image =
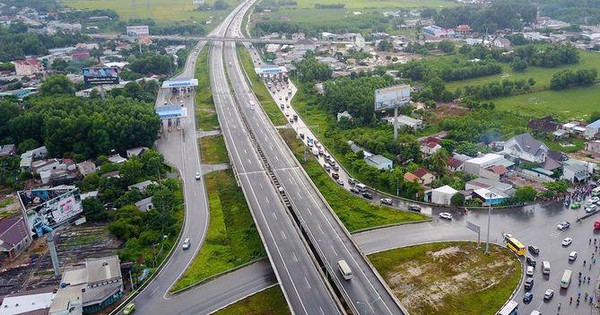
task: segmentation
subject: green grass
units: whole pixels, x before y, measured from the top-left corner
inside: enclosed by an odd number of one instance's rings
[[[251,57],[247,49],[245,49],[243,45],[238,45],[237,50],[241,63],[249,78],[252,84],[252,88],[261,105],[274,125],[286,125],[287,120],[271,96],[263,82],[255,72]]]
[[[196,79],[198,79],[198,86],[196,89],[196,98],[195,103],[197,128],[201,130],[208,131],[216,129],[219,125],[211,90],[210,87],[210,81],[208,61],[209,51],[209,45],[205,45],[201,52],[199,54],[196,65],[195,74]]]
[[[561,70],[568,69],[575,71],[582,69],[596,69],[600,72],[600,54],[598,53],[579,50],[580,60],[579,64],[569,65],[564,65],[553,68],[529,67],[524,73],[519,73],[512,71],[510,64],[502,64],[503,72],[499,74],[459,81],[455,81],[447,83],[447,88],[451,90],[468,85],[476,85],[493,81],[500,81],[506,78],[506,79],[513,80],[533,78],[536,82],[534,89],[548,89],[553,74]],[[448,56],[447,58],[460,57],[458,56]]]
[[[386,225],[422,220],[427,219],[427,217],[417,213],[396,210],[392,208],[374,204],[347,191],[334,182],[316,160],[311,156],[307,162],[304,162],[304,147],[301,141],[297,139],[293,130],[285,129],[279,131],[286,142],[290,147],[312,180],[331,207],[350,232]]]
[[[11,204],[15,201],[15,197],[11,197],[13,196],[5,198],[1,201],[0,202],[0,209],[4,208]]]
[[[542,139],[543,142],[548,146],[550,150],[557,152],[574,153],[584,149],[585,145],[585,140],[581,138],[570,138],[560,141],[551,141],[547,139]],[[561,146],[561,144],[567,145],[569,146]]]
[[[64,0],[60,3],[69,7],[88,10],[99,9],[111,9],[116,11],[119,15],[122,21],[127,21],[130,19],[142,19],[149,18],[164,24],[177,21],[203,23],[213,17],[211,24],[205,27],[209,29],[219,24],[224,18],[239,2],[238,0],[225,0],[229,5],[229,9],[220,11],[195,11],[198,5],[194,5],[191,0],[133,0],[129,1],[125,0]],[[212,5],[215,1],[205,1]]]
[[[287,303],[279,286],[275,286],[255,294],[231,305],[213,314],[216,315],[284,315],[291,314],[288,307]]]
[[[397,249],[369,255],[370,260],[408,311],[412,314],[458,314],[462,315],[477,314],[495,314],[504,304],[518,284],[522,273],[522,266],[519,260],[505,248],[491,244],[490,255],[486,255],[482,249],[477,249],[475,243],[467,242],[444,242],[420,245]],[[454,252],[441,252],[453,248],[459,250]]]
[[[595,86],[589,87],[576,87],[567,89],[560,91],[548,91],[519,95],[499,99],[491,100],[496,104],[496,108],[509,110],[532,116],[539,117],[550,115],[554,116],[562,121],[573,119],[586,119],[591,112],[598,111],[598,99],[600,99],[600,87]]]
[[[266,256],[265,251],[241,189],[237,185],[232,170],[212,172],[204,178],[209,199],[210,215],[208,230],[204,244],[192,263],[171,290],[175,291],[203,281],[210,277]]]
[[[229,162],[228,154],[226,148],[223,136],[215,136],[211,137],[204,137],[198,140],[200,148],[201,156],[202,156],[201,160],[203,164],[214,164],[225,163]]]

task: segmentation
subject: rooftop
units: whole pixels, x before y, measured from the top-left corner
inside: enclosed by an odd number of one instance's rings
[[[432,190],[433,191],[447,194],[452,195],[456,194],[458,191],[455,189],[447,185],[445,185]]]

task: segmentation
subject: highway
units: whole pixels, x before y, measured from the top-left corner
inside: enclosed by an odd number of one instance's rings
[[[258,145],[291,202],[293,209],[307,235],[310,242],[315,248],[318,256],[322,259],[325,266],[347,303],[356,314],[406,314],[405,310],[400,306],[395,297],[352,240],[348,232],[335,215],[308,177],[263,111],[252,106],[252,102],[259,104],[245,78],[235,47],[235,43],[225,41],[225,58],[230,81],[243,114],[247,119],[250,128],[255,135]],[[346,260],[354,274],[353,279],[347,282],[337,270],[338,260]],[[228,35],[241,36],[240,25],[236,23],[234,32]]]
[[[230,89],[225,70],[222,42],[215,42],[211,44],[210,57],[210,66],[211,88],[221,127],[231,160],[259,231],[275,273],[290,307],[295,314],[343,314],[338,302],[317,265],[302,238],[298,229],[287,212],[281,195],[268,173],[264,164],[255,147],[238,107],[248,106],[247,102],[236,103]],[[235,24],[240,24],[243,15],[241,13]]]

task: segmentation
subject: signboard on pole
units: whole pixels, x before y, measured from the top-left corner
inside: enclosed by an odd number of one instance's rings
[[[395,108],[408,105],[410,102],[411,87],[408,85],[397,85],[391,87],[375,90],[375,111],[378,111],[391,108]]]
[[[91,85],[114,84],[119,84],[118,68],[114,67],[95,67],[91,68],[83,68],[83,75],[84,81],[86,85]]]
[[[74,218],[83,212],[79,188],[72,186],[60,186],[56,188],[42,189],[36,189],[19,191],[18,195],[31,233],[37,229],[46,226],[53,228],[60,226],[69,222]]]
[[[480,244],[480,227],[477,225],[469,221],[466,221],[466,226],[468,229],[473,231],[477,233],[478,235],[477,248],[479,248]]]

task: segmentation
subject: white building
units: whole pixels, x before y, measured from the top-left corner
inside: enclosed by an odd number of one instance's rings
[[[423,129],[424,125],[422,120],[403,115],[401,115],[397,117],[397,122],[398,126],[404,126],[412,128],[416,130],[419,129]],[[382,119],[393,125],[394,123],[394,118],[393,116],[383,117]]]
[[[499,170],[498,170],[493,167],[500,166],[505,168],[505,169],[513,165],[513,163],[505,159],[501,155],[489,153],[482,156],[465,161],[463,167],[464,171],[468,173],[486,178],[497,180],[501,174],[498,174]]]
[[[27,314],[44,314],[49,309],[55,294],[52,287],[47,287],[49,288],[11,294],[4,297],[0,309],[0,315]]]
[[[384,157],[380,155],[374,155],[370,154],[370,155],[365,154],[364,161],[369,165],[375,167],[380,170],[388,170],[392,169],[393,165],[393,163],[391,160]]]
[[[596,138],[600,131],[600,119],[586,126],[584,134],[587,139],[591,139]]]
[[[447,185],[431,190],[431,202],[435,204],[446,205],[450,205],[451,203],[451,199],[458,191],[451,187]]]
[[[127,36],[136,37],[144,36],[148,36],[149,34],[149,29],[148,25],[140,25],[138,26],[127,26],[126,28],[126,32]]]
[[[525,161],[539,163],[543,163],[546,159],[549,150],[547,146],[540,141],[533,138],[529,133],[525,133],[514,137],[506,141],[504,148],[503,153],[511,155],[513,157],[518,158]]]
[[[20,76],[31,76],[35,74],[42,73],[44,72],[44,68],[42,64],[37,60],[32,58],[28,58],[30,59],[20,60],[14,62],[16,74]]]
[[[563,176],[560,178],[568,180],[574,183],[584,182],[591,178],[591,174],[592,174],[597,164],[571,159],[563,162]]]

